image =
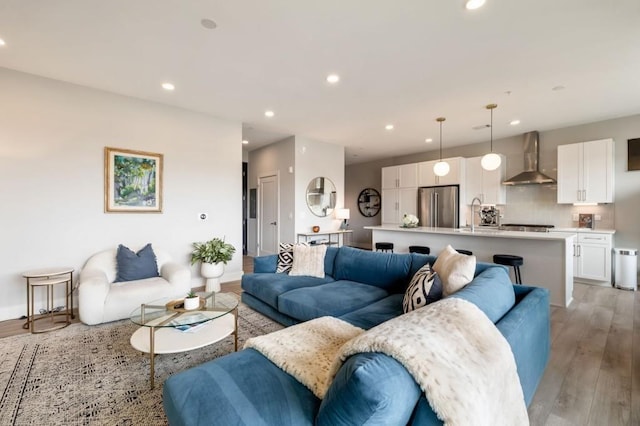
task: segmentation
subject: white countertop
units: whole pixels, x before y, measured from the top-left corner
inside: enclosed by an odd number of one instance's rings
[[[575,227],[577,228],[553,228],[549,231],[552,232],[567,232],[578,233],[576,232],[585,233],[596,233],[611,234],[615,234],[616,230],[606,229],[599,229],[579,228]]]
[[[551,240],[564,240],[575,237],[577,231],[560,232],[558,229],[553,232],[527,232],[499,230],[494,228],[490,229],[480,227],[476,227],[474,232],[467,228],[451,228],[429,227],[404,228],[397,225],[381,225],[379,226],[365,226],[364,229],[372,230],[417,233],[429,233],[455,235],[475,237],[505,238],[518,239]],[[594,232],[602,232],[597,230]]]

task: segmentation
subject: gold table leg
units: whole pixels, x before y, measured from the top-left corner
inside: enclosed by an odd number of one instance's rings
[[[150,336],[150,353],[149,351],[150,357],[150,384],[152,390],[154,388],[155,364],[154,360],[155,356],[154,351],[154,343],[155,327],[151,326],[149,330]]]

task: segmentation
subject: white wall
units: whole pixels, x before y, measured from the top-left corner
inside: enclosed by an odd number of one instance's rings
[[[0,320],[18,317],[26,313],[26,291],[22,271],[51,266],[73,266],[78,272],[90,254],[115,247],[120,243],[134,247],[150,242],[166,250],[179,262],[188,263],[192,242],[222,236],[238,250],[226,269],[224,281],[239,279],[242,273],[241,170],[241,123],[225,121],[201,114],[42,78],[0,68],[0,197],[2,204],[0,211],[0,280],[3,296],[0,306]],[[103,150],[106,146],[164,153],[164,206],[162,214],[144,214],[104,213]],[[193,267],[193,286],[202,285],[197,268]],[[204,223],[197,218],[200,212],[207,212],[210,218]],[[40,297],[35,308],[45,307]]]
[[[248,182],[250,188],[258,188],[258,178],[265,176],[277,174],[279,181],[279,216],[277,220],[279,224],[279,242],[289,242],[294,241],[295,179],[294,173],[289,173],[289,167],[293,168],[295,164],[295,138],[291,137],[256,150],[249,152],[249,177]],[[248,253],[254,256],[257,252],[257,218],[248,220]]]
[[[306,201],[306,190],[310,181],[317,177],[329,178],[334,184],[336,188],[336,208],[344,208],[345,191],[344,178],[345,171],[344,154],[344,147],[337,145],[316,141],[307,138],[296,136],[295,141],[295,192],[296,196],[295,207],[296,214],[295,225],[296,233],[311,232],[313,226],[318,225],[321,231],[338,229],[341,221],[336,219],[333,213],[326,217],[315,216],[308,207]],[[352,210],[351,215],[355,214]]]

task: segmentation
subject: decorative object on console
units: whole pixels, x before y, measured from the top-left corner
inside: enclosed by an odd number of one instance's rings
[[[442,123],[447,119],[444,117],[439,117],[435,120],[439,123],[440,133],[440,149],[439,162],[435,163],[433,168],[434,174],[441,177],[445,176],[449,173],[450,167],[447,162],[442,160]]]
[[[447,245],[447,247],[440,252],[433,266],[433,270],[439,274],[443,284],[443,296],[445,297],[458,291],[464,287],[473,280],[476,264],[476,257],[472,255],[467,255],[459,253],[450,246],[452,245]]]
[[[431,270],[430,264],[428,262],[416,272],[412,278],[403,298],[403,312],[406,313],[422,307],[441,299],[442,297],[442,283],[437,273]]]
[[[162,178],[163,158],[162,154],[105,147],[104,154],[104,184],[105,212],[135,212],[140,213],[151,212],[162,213]]]
[[[213,291],[220,292],[220,278],[224,273],[224,267],[232,258],[235,251],[235,247],[227,243],[222,239],[216,237],[208,241],[201,243],[197,242],[193,244],[194,249],[191,255],[191,263],[192,265],[199,261],[201,262],[201,274],[206,280],[206,291],[209,292]]]
[[[586,214],[580,213],[579,216],[579,221],[578,225],[579,228],[594,229],[594,215],[592,214]]]
[[[160,276],[158,272],[158,268],[155,254],[150,243],[149,243],[136,253],[127,247],[121,244],[117,247],[116,260],[117,274],[114,282],[121,282],[138,280]]]
[[[377,215],[380,211],[381,205],[381,200],[380,193],[376,189],[372,188],[364,188],[360,193],[358,197],[358,207],[359,211],[363,216],[368,217],[373,217]]]
[[[312,229],[312,230],[314,233],[318,233],[320,231],[320,227],[316,225],[317,226],[313,226]]]
[[[419,220],[415,215],[411,214],[406,214],[406,212],[403,216],[402,223],[401,227],[406,228],[414,228],[418,226]]]
[[[345,208],[341,208],[343,209],[336,209],[335,212],[336,219],[339,219],[343,221],[340,226],[341,231],[342,230],[346,230],[348,227],[348,221],[350,218],[350,210]]]
[[[497,108],[497,104],[488,104],[485,108],[490,110],[491,115],[490,122],[490,153],[483,156],[481,160],[481,164],[482,168],[488,171],[492,171],[498,169],[501,164],[501,157],[497,154],[493,152],[493,109]]]

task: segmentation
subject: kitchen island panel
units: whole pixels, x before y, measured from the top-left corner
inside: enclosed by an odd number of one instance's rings
[[[573,246],[576,234],[546,233],[480,230],[474,233],[445,228],[423,228],[407,229],[384,226],[366,228],[372,230],[373,244],[377,242],[394,242],[394,251],[399,253],[408,252],[409,245],[421,245],[430,247],[432,254],[436,255],[449,244],[456,249],[464,249],[472,251],[478,261],[493,262],[493,254],[510,254],[522,256],[525,264],[520,268],[524,284],[550,289],[550,300],[552,305],[566,307],[572,302],[573,286]],[[513,277],[513,268],[509,268],[511,276]]]

